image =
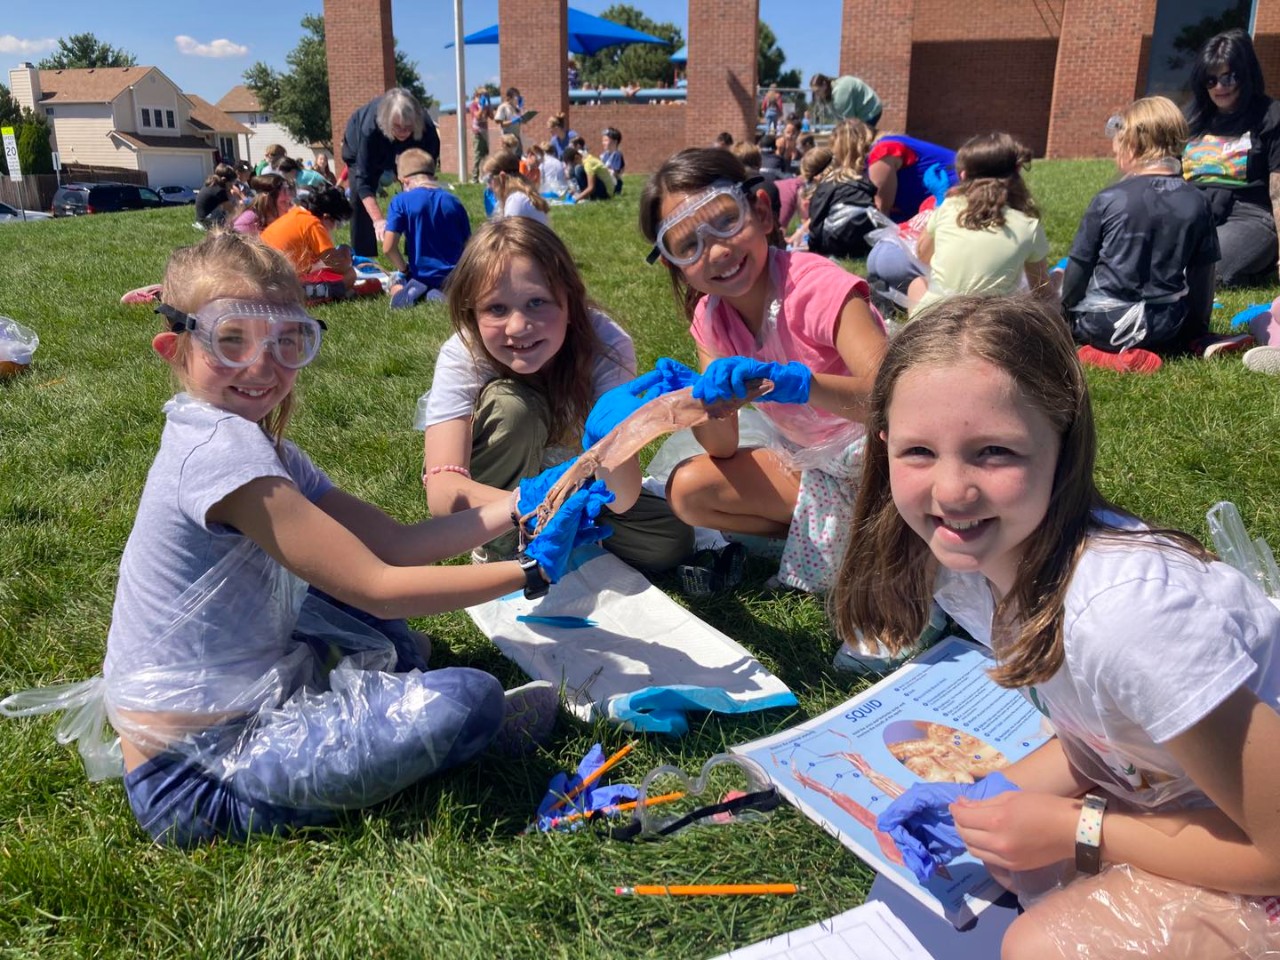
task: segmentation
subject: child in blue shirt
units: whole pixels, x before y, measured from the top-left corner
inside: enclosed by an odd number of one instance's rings
[[[420,149],[408,149],[397,158],[397,176],[405,188],[389,204],[382,249],[401,276],[391,285],[392,307],[408,307],[432,291],[439,291],[460,258],[471,232],[469,218],[463,204],[450,192],[441,188],[435,178],[436,162],[430,154]],[[401,235],[405,242],[404,256],[398,251]]]
[[[622,134],[615,127],[608,127],[602,133],[602,151],[599,159],[612,172],[614,180],[614,195],[622,193],[622,174],[625,169],[625,159],[620,149]]]

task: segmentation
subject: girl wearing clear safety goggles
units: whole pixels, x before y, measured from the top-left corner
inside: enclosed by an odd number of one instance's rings
[[[521,488],[458,514],[405,525],[337,487],[284,435],[299,371],[316,357],[325,327],[302,310],[303,289],[286,257],[241,234],[216,232],[170,258],[163,285],[165,328],[152,342],[183,388],[165,407],[166,424],[123,559],[102,695],[106,713],[121,738],[127,791],[139,821],[158,841],[186,845],[332,821],[339,810],[376,804],[434,771],[469,760],[497,738],[498,746],[517,753],[550,736],[558,701],[551,685],[519,688],[506,698],[498,679],[467,667],[427,670],[428,645],[400,619],[458,609],[519,590],[538,596],[564,574],[573,545],[594,540],[592,491],[584,491],[530,540],[520,559],[477,566],[435,565],[511,531]],[[353,652],[361,656],[341,663],[343,682],[329,689],[327,651]],[[287,802],[272,790],[288,784]]]
[[[804,590],[821,591],[829,587],[847,538],[861,450],[861,421],[885,344],[884,323],[870,305],[867,283],[824,257],[772,248],[769,239],[776,226],[768,195],[753,182],[738,159],[724,150],[693,148],[674,155],[649,179],[641,198],[641,230],[653,247],[649,262],[662,261],[670,273],[678,306],[689,320],[703,374],[694,395],[707,403],[742,402],[754,381],[769,380],[774,389],[755,404],[774,437],[769,449],[740,446],[737,412],[693,429],[707,453],[682,462],[671,474],[667,494],[678,516],[694,525],[787,539],[779,581]]]

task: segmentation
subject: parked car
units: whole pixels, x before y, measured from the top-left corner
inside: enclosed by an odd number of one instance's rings
[[[24,211],[7,204],[0,202],[0,223],[12,221],[20,222],[24,221]],[[51,214],[28,210],[25,213],[25,220],[29,221],[38,220],[51,220]]]
[[[98,213],[162,207],[167,205],[157,192],[149,187],[115,182],[94,183],[67,183],[58,188],[53,198],[51,212],[54,217],[74,216]]]
[[[160,186],[156,191],[164,202],[168,204],[194,204],[196,197],[196,191],[188,187],[182,186]]]

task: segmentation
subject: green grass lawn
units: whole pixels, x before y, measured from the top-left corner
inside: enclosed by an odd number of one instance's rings
[[[861,686],[827,667],[836,645],[818,598],[764,592],[769,566],[753,560],[748,585],[734,595],[695,603],[700,615],[747,646],[798,694],[800,709],[734,718],[700,717],[683,740],[635,737],[563,718],[552,748],[526,761],[485,758],[308,838],[216,846],[186,854],[156,848],[135,824],[119,781],[89,785],[77,754],[54,741],[55,719],[0,722],[0,957],[201,957],[702,958],[833,914],[861,902],[873,877],[860,861],[789,806],[762,824],[697,829],[657,844],[625,845],[592,834],[519,836],[553,772],[571,769],[593,741],[609,750],[638,741],[615,778],[634,782],[662,762],[695,769],[714,753],[835,706]],[[188,208],[0,227],[0,312],[37,330],[42,341],[31,371],[0,386],[0,695],[36,685],[89,678],[101,669],[118,563],[174,385],[148,344],[158,325],[149,309],[118,304],[122,292],[159,279],[169,250],[198,240]],[[1243,370],[1237,357],[1175,361],[1151,378],[1089,372],[1101,434],[1100,483],[1105,494],[1142,515],[1204,536],[1204,511],[1221,498],[1235,500],[1251,532],[1280,548],[1280,381]],[[290,434],[340,485],[408,522],[422,517],[421,436],[409,424],[449,325],[439,304],[394,313],[380,300],[321,307],[329,329],[322,355],[299,379],[303,403]],[[579,259],[590,293],[634,334],[642,368],[664,354],[692,363],[695,352],[661,269],[647,267],[636,221],[637,180],[621,201],[553,211],[553,223]],[[1087,200],[1113,176],[1109,162],[1037,162],[1030,175],[1057,258],[1065,253]],[[510,687],[523,680],[461,613],[419,622],[437,638],[433,666],[470,665],[493,671]],[[807,889],[796,897],[665,900],[614,898],[615,884],[750,881],[800,881]],[[1223,293],[1216,330],[1244,305],[1275,298],[1279,287]],[[477,187],[459,190],[475,214],[481,209]]]

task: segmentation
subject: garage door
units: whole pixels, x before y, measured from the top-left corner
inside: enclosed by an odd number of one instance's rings
[[[172,185],[184,186],[197,189],[202,185],[209,169],[211,171],[211,155],[193,151],[181,153],[148,153],[145,158],[145,168],[148,174],[150,187],[155,188]]]

